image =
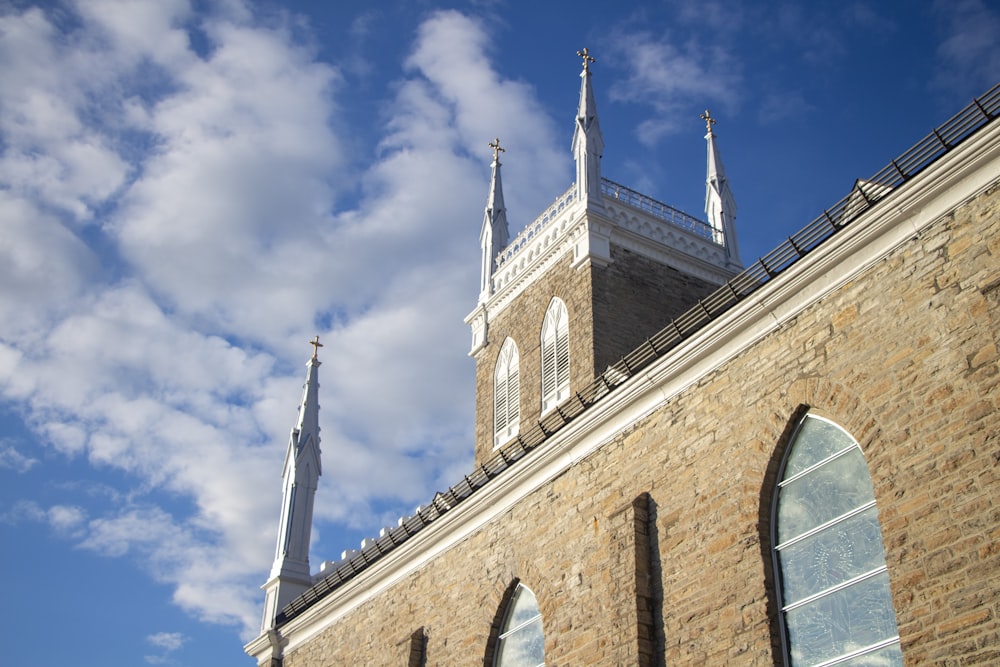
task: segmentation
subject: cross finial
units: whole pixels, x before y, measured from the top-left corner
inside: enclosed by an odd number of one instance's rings
[[[712,132],[712,125],[716,124],[717,120],[711,117],[710,112],[707,108],[704,113],[700,115],[700,118],[704,120],[706,123],[707,132],[710,133]]]
[[[583,68],[584,72],[589,71],[589,64],[597,61],[594,57],[590,56],[588,47],[584,47],[581,51],[577,51],[577,55],[583,59]]]
[[[318,360],[318,349],[324,346],[320,343],[318,335],[309,343],[314,347],[314,351],[312,357],[313,360]]]
[[[498,163],[499,153],[501,152],[505,152],[505,149],[500,146],[500,141],[498,137],[488,144],[489,147],[493,149],[494,155],[494,161]]]

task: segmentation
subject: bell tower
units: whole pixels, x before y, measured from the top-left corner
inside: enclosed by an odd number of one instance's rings
[[[602,176],[601,164],[604,148],[592,79],[594,58],[585,48],[576,54],[582,58],[581,85],[571,148],[576,166],[574,184],[505,246],[497,241],[507,236],[507,221],[500,187],[498,142],[494,146],[492,173],[481,240],[483,256],[481,289],[477,306],[466,319],[473,333],[470,355],[476,359],[476,463],[487,461],[497,448],[509,442],[634,348],[742,269],[739,262],[734,223],[735,207],[709,125],[709,221],[701,220]]]

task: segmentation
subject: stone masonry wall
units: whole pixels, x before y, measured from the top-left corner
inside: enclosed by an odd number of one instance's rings
[[[694,304],[697,300],[714,290],[716,286],[612,244],[612,263],[605,267],[572,268],[570,256],[565,257],[519,295],[515,304],[499,314],[489,325],[488,344],[477,356],[476,435],[476,463],[482,463],[493,454],[494,372],[502,342],[509,336],[517,343],[520,359],[521,429],[536,422],[541,416],[540,332],[545,313],[552,298],[558,295],[566,304],[569,318],[571,391],[575,392],[589,383],[609,365],[617,361]]]
[[[590,269],[575,269],[570,266],[571,257],[567,255],[531,284],[517,299],[516,305],[505,310],[489,323],[487,346],[476,355],[476,463],[482,463],[493,455],[494,372],[501,347],[509,335],[517,344],[520,360],[519,372],[521,429],[539,420],[541,411],[541,361],[540,338],[543,319],[553,296],[564,300],[567,309],[570,347],[570,387],[573,392],[593,379],[593,316],[591,306]]]
[[[548,667],[587,665],[774,665],[779,644],[769,540],[773,483],[791,427],[806,409],[818,411],[842,425],[858,439],[872,475],[902,645],[907,664],[1000,664],[1000,403],[997,331],[1000,327],[1000,190],[994,189],[957,210],[700,381],[572,467],[473,535],[285,657],[284,667],[353,664],[406,665],[414,633],[423,629],[426,666],[490,665],[485,648],[503,596],[515,578],[533,590],[541,607]],[[521,353],[523,363],[534,354],[527,339]]]
[[[593,267],[594,356],[595,364],[593,377],[639,346],[642,342],[661,329],[671,320],[685,312],[700,299],[715,290],[718,286],[615,245],[611,245],[612,262],[607,267]]]

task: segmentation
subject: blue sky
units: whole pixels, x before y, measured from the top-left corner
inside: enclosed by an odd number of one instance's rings
[[[744,262],[762,255],[1000,79],[1000,8],[983,0],[940,2],[421,2],[250,2],[246,0],[88,0],[40,3],[0,0],[0,563],[7,575],[3,624],[7,660],[26,667],[76,663],[189,665],[252,664],[241,645],[258,631],[263,582],[272,561],[280,499],[280,469],[314,335],[320,335],[324,472],[316,500],[313,569],[455,482],[472,465],[473,367],[465,318],[478,297],[479,240],[493,136],[502,138],[507,215],[515,234],[569,186],[573,176],[570,143],[579,83],[577,50],[587,45],[597,58],[593,78],[606,146],[603,175],[700,217],[705,179],[704,108],[716,115],[719,145],[739,208],[737,223]]]

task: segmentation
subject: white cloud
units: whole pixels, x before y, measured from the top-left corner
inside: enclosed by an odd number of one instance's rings
[[[544,210],[556,193],[563,191],[572,181],[572,172],[569,140],[572,130],[571,110],[561,131],[542,110],[534,90],[526,83],[502,78],[490,62],[492,42],[482,23],[457,12],[446,11],[435,14],[420,27],[416,44],[407,64],[419,71],[431,85],[437,97],[448,106],[454,123],[447,126],[454,134],[458,149],[467,152],[478,165],[488,166],[491,154],[486,144],[498,135],[507,150],[504,154],[504,186],[514,207],[511,222],[515,232]],[[406,100],[400,100],[394,119],[397,123],[404,117]],[[478,235],[480,219],[468,221]],[[484,183],[480,179],[478,194]]]
[[[758,118],[762,124],[774,123],[803,115],[815,110],[814,106],[808,102],[804,95],[799,91],[773,91],[761,94],[759,103]]]
[[[74,300],[80,297],[85,284],[94,279],[100,272],[97,257],[77,236],[54,216],[41,211],[35,203],[0,189],[0,218],[3,222],[4,232],[0,237],[0,316],[0,341],[21,341],[52,318],[66,312]]]
[[[40,462],[36,459],[25,455],[16,449],[13,445],[0,442],[0,469],[6,468],[21,474],[28,472],[33,467]]]
[[[732,113],[739,105],[739,87],[742,79],[741,66],[724,43],[698,40],[690,34],[683,38],[671,33],[657,36],[643,30],[627,32],[621,28],[614,33],[612,57],[623,61],[629,74],[611,87],[612,100],[649,104],[655,113],[640,123],[636,130],[639,140],[648,145],[653,145],[666,136],[692,123],[685,113],[689,108],[720,107]]]
[[[979,0],[949,0],[949,2],[935,2],[935,12],[941,20],[945,33],[937,49],[939,61],[932,85],[952,96],[957,94],[966,95],[971,87],[972,94],[978,95],[997,81],[997,74],[1000,70],[1000,51],[997,47],[997,36],[1000,32],[1000,10]]]
[[[33,8],[21,13],[10,13],[0,16],[0,58],[5,64],[5,74],[0,79],[0,128],[5,140],[0,159],[0,179],[15,196],[28,196],[67,212],[78,222],[90,219],[95,204],[110,196],[123,185],[129,166],[116,152],[113,139],[85,122],[81,115],[102,116],[98,100],[103,99],[109,71],[117,70],[114,56],[92,51],[87,44],[66,44],[41,10]]]
[[[317,303],[317,289],[301,289],[311,283],[324,283],[325,251],[322,235],[336,193],[331,173],[340,163],[340,148],[327,123],[334,109],[330,95],[337,76],[332,67],[309,61],[308,54],[290,45],[284,33],[217,24],[211,32],[219,42],[209,58],[175,74],[179,92],[160,101],[151,111],[150,124],[160,146],[126,195],[111,230],[129,261],[155,292],[165,297],[171,308],[205,321],[209,326],[251,337],[270,336],[271,345]],[[284,332],[276,322],[288,323]]]
[[[57,505],[49,508],[47,515],[49,525],[59,533],[69,536],[78,535],[81,527],[87,517],[87,513],[83,508],[75,506],[69,506]]]
[[[10,509],[0,514],[0,523],[12,525],[25,521],[42,522],[44,523],[47,519],[47,512],[36,502],[28,500],[19,500],[14,503]]]
[[[456,12],[435,13],[423,25],[385,111],[384,137],[374,158],[347,155],[333,123],[343,83],[337,67],[319,62],[282,27],[256,27],[236,3],[214,17],[193,17],[189,3],[108,2],[81,3],[70,33],[62,33],[39,8],[3,15],[0,48],[38,76],[0,77],[0,93],[17,90],[0,107],[0,179],[13,186],[0,195],[6,235],[0,241],[0,278],[19,289],[0,293],[0,396],[22,407],[43,444],[90,464],[96,476],[112,468],[133,486],[118,491],[111,511],[83,486],[60,489],[77,499],[45,508],[31,499],[8,511],[6,521],[41,520],[85,550],[132,561],[174,589],[173,601],[200,619],[258,630],[261,580],[271,557],[278,512],[280,461],[300,392],[309,337],[318,332],[325,343],[321,373],[324,471],[316,517],[371,531],[396,511],[408,512],[467,467],[473,447],[472,362],[463,354],[470,339],[462,319],[474,303],[490,138],[499,135],[507,146],[505,180],[516,230],[569,183],[568,124],[562,142],[531,88],[494,72],[485,27]],[[209,48],[194,50],[191,30],[208,40]],[[324,544],[329,559],[350,545]],[[24,467],[29,463],[5,452],[5,460]]]
[[[0,515],[0,523],[15,524],[26,521],[36,523],[45,524],[57,534],[67,538],[78,538],[82,536],[87,516],[86,510],[78,506],[60,505],[54,505],[46,509],[35,501],[22,499],[14,503],[9,510]]]
[[[147,642],[156,647],[169,652],[177,651],[186,643],[187,639],[182,633],[174,632],[161,632],[147,636]]]
[[[191,18],[191,6],[189,0],[159,0],[155,4],[138,0],[76,0],[75,8],[94,30],[91,34],[95,39],[111,39],[114,45],[114,50],[129,61],[147,58],[164,65],[176,65],[192,59],[192,55],[189,51],[189,38],[182,25]]]

